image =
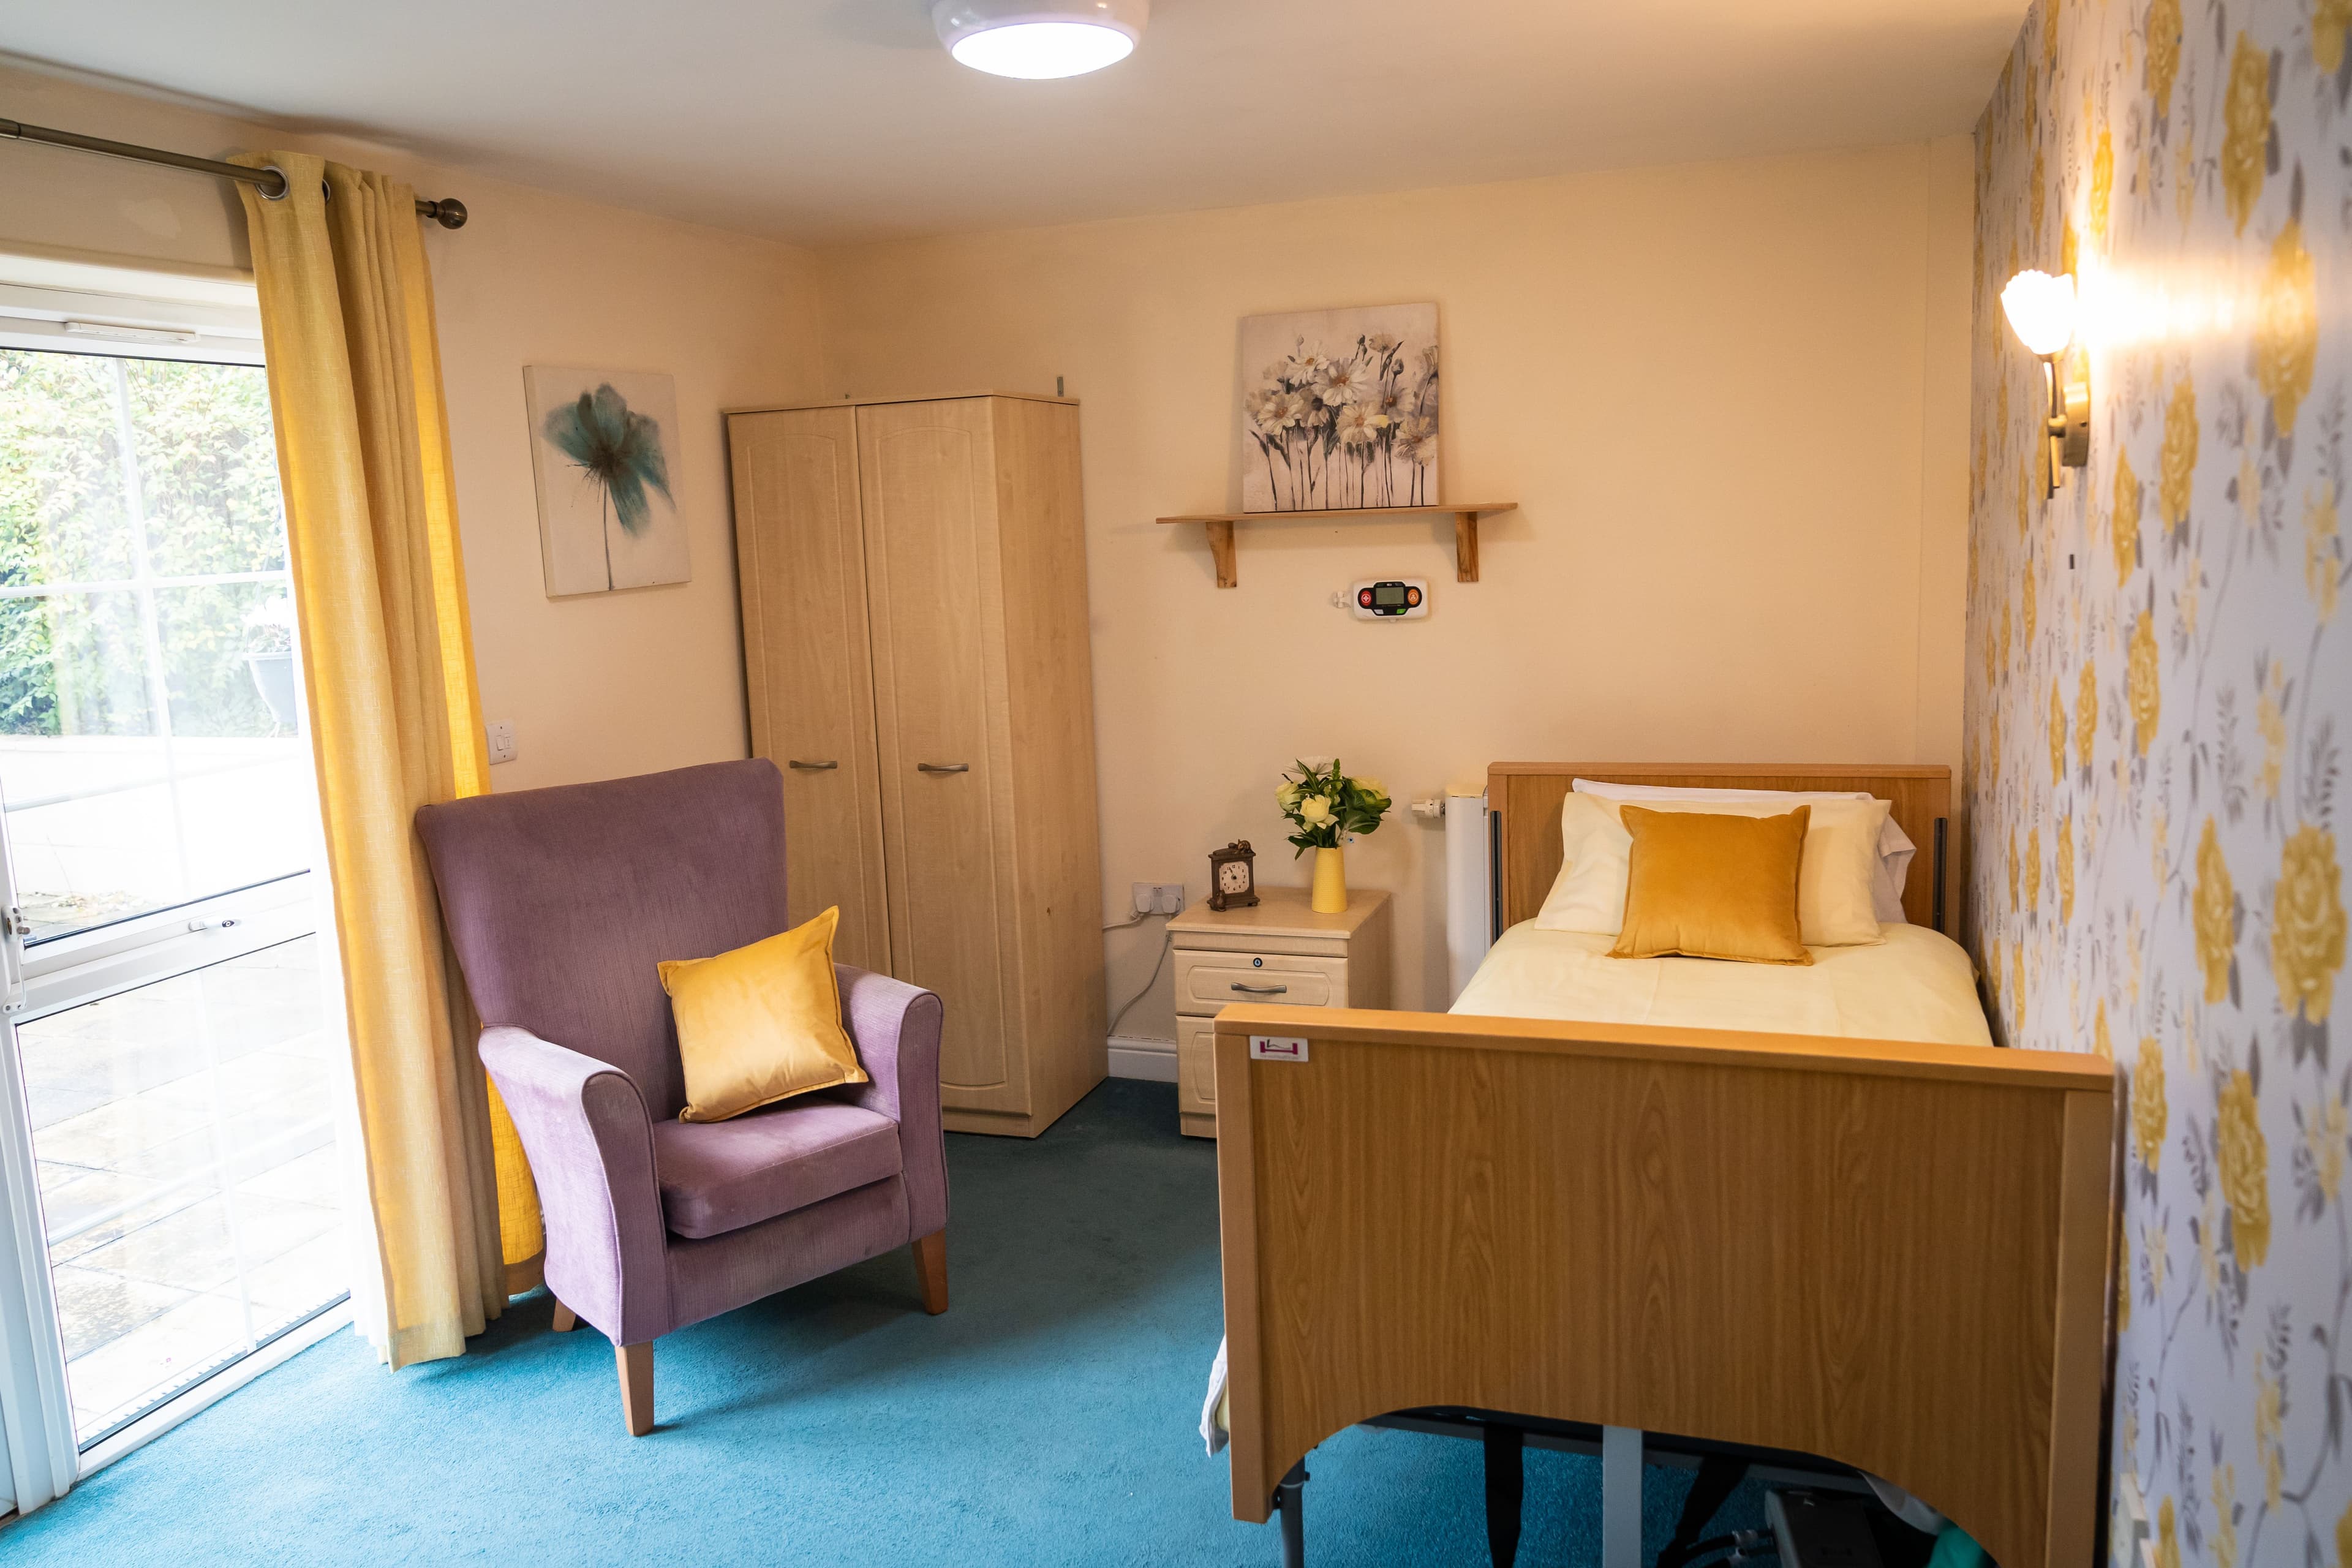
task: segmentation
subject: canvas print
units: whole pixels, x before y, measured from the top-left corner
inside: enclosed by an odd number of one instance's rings
[[[1436,306],[1428,303],[1248,317],[1241,323],[1241,355],[1247,385],[1242,413],[1246,459],[1242,504],[1248,512],[1436,504],[1438,492],[1439,382]]]
[[[532,366],[525,371],[546,588],[551,597],[679,583],[689,579],[688,543],[673,488],[678,465],[675,384],[668,374]]]

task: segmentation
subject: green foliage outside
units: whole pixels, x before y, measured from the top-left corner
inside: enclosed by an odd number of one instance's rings
[[[149,570],[154,577],[285,570],[285,531],[264,369],[0,349],[0,587],[129,581],[134,575],[138,546],[129,481],[136,479]],[[142,735],[156,732],[138,593],[120,586],[41,596],[0,598],[0,735]],[[263,736],[275,731],[245,660],[247,649],[284,645],[265,607],[287,593],[284,580],[153,588],[173,731],[188,736]],[[128,411],[132,471],[126,474],[121,430]]]

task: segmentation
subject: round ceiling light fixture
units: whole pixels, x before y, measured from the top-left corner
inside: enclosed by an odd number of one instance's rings
[[[1031,79],[1062,79],[1097,70],[1125,58],[1135,48],[1149,17],[1150,0],[933,0],[932,19],[941,42],[961,64],[995,75]]]

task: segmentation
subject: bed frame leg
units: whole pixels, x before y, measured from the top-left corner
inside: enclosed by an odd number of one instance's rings
[[[1514,1426],[1489,1424],[1483,1427],[1486,1523],[1490,1557],[1494,1568],[1514,1568],[1522,1531],[1524,1489],[1524,1431]]]
[[[1305,1552],[1303,1540],[1303,1486],[1310,1479],[1302,1460],[1291,1467],[1276,1488],[1274,1501],[1279,1515],[1283,1568],[1305,1568]]]
[[[1642,1511],[1643,1433],[1639,1429],[1604,1426],[1602,1432],[1602,1490],[1601,1568],[1642,1568]]]

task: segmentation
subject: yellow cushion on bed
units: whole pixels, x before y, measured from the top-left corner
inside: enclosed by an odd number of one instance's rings
[[[1624,805],[1619,814],[1633,840],[1623,925],[1611,957],[1639,958],[1680,955],[1768,963],[1809,964],[1812,962],[1801,938],[1798,902],[1799,874],[1811,808],[1801,805],[1787,815],[1767,817],[1656,810]]]
[[[1891,808],[1887,801],[1868,798],[1790,802],[1760,795],[1643,802],[1643,809],[1763,818],[1785,814],[1799,803],[1811,807],[1797,889],[1800,931],[1808,946],[1874,945],[1882,940],[1874,898],[1878,870],[1878,841]],[[1628,802],[1573,792],[1562,801],[1562,866],[1534,922],[1540,929],[1617,935],[1622,927],[1628,884],[1631,837],[1618,814]]]

